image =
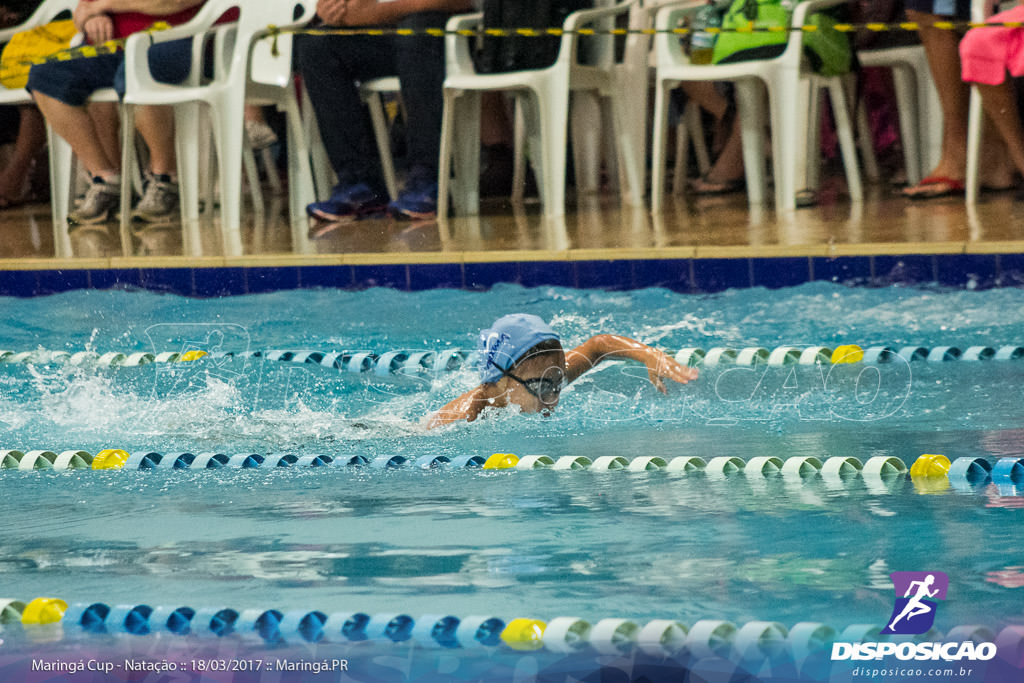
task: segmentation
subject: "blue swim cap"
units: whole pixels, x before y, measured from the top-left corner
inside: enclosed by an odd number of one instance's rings
[[[540,317],[528,314],[510,314],[497,319],[491,327],[481,331],[478,346],[480,353],[480,372],[482,383],[494,383],[502,377],[502,370],[508,371],[529,350],[539,343],[546,340],[560,340],[559,335]]]

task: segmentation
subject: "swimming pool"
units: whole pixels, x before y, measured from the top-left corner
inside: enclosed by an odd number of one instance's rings
[[[951,583],[935,624],[942,633],[965,623],[998,629],[1023,623],[1024,552],[1019,543],[1022,493],[1017,486],[927,486],[903,477],[880,489],[857,479],[836,485],[826,479],[614,471],[427,469],[412,466],[391,470],[365,467],[0,472],[2,507],[26,513],[4,516],[0,581],[12,598],[58,595],[69,603],[216,606],[345,612],[553,617],[656,619],[827,623],[836,629],[884,622],[892,606],[891,570],[944,570]],[[338,463],[361,458],[519,454],[680,458],[896,457],[910,466],[923,452],[995,460],[1024,456],[1019,395],[1024,379],[1024,360],[705,367],[699,380],[659,396],[636,365],[607,363],[569,388],[552,418],[506,413],[428,433],[420,420],[475,382],[471,368],[380,374],[269,360],[264,352],[279,349],[386,353],[472,349],[477,331],[507,311],[542,315],[572,346],[599,332],[623,333],[674,353],[682,348],[812,346],[1024,346],[1024,290],[866,289],[813,283],[782,290],[746,289],[691,296],[658,289],[611,292],[499,285],[488,291],[309,290],[217,299],[192,299],[134,291],[81,291],[34,299],[3,299],[0,347],[13,351],[178,352],[200,348],[212,354],[192,362],[121,367],[53,362],[0,364],[0,429],[4,448],[179,453],[329,455]]]

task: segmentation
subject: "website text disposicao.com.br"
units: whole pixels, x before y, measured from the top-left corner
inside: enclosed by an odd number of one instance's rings
[[[892,677],[902,679],[917,679],[936,678],[944,680],[949,680],[961,677],[965,678],[970,677],[974,674],[974,667],[955,666],[942,668],[937,666],[933,668],[906,666],[876,667],[861,666],[853,668],[850,675],[854,678],[864,678],[868,679],[880,677]]]

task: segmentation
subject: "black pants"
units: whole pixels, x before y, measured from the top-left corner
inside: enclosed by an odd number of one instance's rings
[[[360,100],[357,82],[398,75],[407,118],[406,127],[409,172],[437,176],[443,106],[443,84],[445,73],[444,39],[430,36],[325,36],[297,35],[295,43],[295,60],[311,99],[328,156],[341,184],[364,182],[379,190],[385,188],[368,112]],[[441,11],[410,14],[400,22],[399,27],[408,29],[443,28],[450,15]]]

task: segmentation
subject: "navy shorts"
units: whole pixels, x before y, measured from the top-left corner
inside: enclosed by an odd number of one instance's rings
[[[33,92],[40,92],[71,106],[83,106],[94,91],[113,87],[121,98],[125,90],[124,54],[119,53],[33,65],[30,71],[27,89]],[[148,53],[150,70],[155,80],[171,84],[180,83],[188,77],[191,64],[191,38],[153,44]]]
[[[971,15],[971,0],[904,0],[904,6],[906,10],[915,10],[921,12],[947,17],[951,17],[961,20],[969,20]]]

